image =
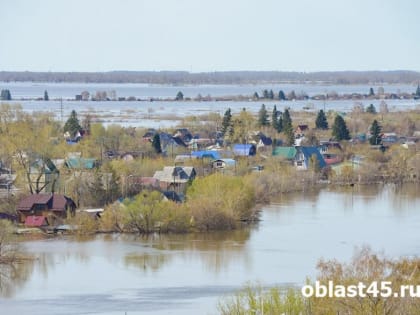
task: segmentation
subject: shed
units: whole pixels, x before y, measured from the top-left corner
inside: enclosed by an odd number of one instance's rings
[[[49,225],[48,222],[47,218],[44,216],[38,216],[32,215],[34,216],[27,216],[24,223],[26,227],[38,227],[47,226]]]

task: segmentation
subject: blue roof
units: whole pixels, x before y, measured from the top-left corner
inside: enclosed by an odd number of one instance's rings
[[[191,152],[191,156],[199,158],[205,158],[220,159],[221,157],[219,152],[217,151],[207,150],[203,150],[205,151],[193,151]]]
[[[300,147],[300,151],[304,154],[305,158],[305,159],[309,160],[311,156],[315,154],[319,163],[320,168],[324,168],[326,165],[326,163],[323,157],[319,151],[316,147]]]
[[[255,145],[251,144],[234,144],[233,147],[233,151],[235,155],[240,156],[252,156],[256,154],[256,149]]]

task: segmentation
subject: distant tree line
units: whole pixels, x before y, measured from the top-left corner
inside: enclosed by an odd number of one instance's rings
[[[210,72],[192,73],[185,71],[122,71],[100,72],[26,72],[0,71],[0,81],[9,82],[13,81],[52,82],[72,82],[95,83],[139,83],[162,84],[240,84],[273,83],[285,82],[294,83],[321,82],[336,84],[409,83],[418,83],[420,80],[420,72],[400,70],[396,71],[348,71],[326,72],[294,72],[272,71],[230,71]]]

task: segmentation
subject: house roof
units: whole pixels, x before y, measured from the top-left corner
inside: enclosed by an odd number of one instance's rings
[[[185,183],[187,182],[195,176],[195,171],[194,167],[190,167],[186,166],[185,167],[175,166],[167,166],[161,171],[156,171],[153,177],[158,180],[162,182],[171,183]]]
[[[234,144],[233,146],[233,150],[234,154],[240,156],[244,156],[255,155],[256,151],[256,149],[255,145],[251,144]]]
[[[272,140],[271,138],[264,135],[260,135],[260,141],[263,145],[268,146],[272,145]]]
[[[38,204],[43,205],[47,205],[48,209],[52,211],[65,211],[68,203],[75,207],[73,200],[63,195],[55,194],[34,194],[25,197],[21,199],[17,207],[17,211],[28,211],[32,209],[33,205]]]
[[[220,153],[217,151],[209,150],[206,150],[202,151],[193,151],[191,152],[191,156],[199,158],[205,158],[220,159]]]
[[[285,158],[286,159],[291,160],[295,158],[297,151],[295,147],[275,147],[272,153],[273,156],[280,156]]]
[[[326,163],[324,159],[319,150],[315,147],[299,147],[299,149],[304,155],[306,159],[308,159],[313,155],[315,154],[319,163],[320,168],[322,168],[326,166]]]
[[[68,158],[65,163],[66,166],[71,169],[92,169],[94,168],[96,163],[96,159],[92,158]]]
[[[177,203],[181,203],[182,201],[179,195],[174,191],[163,191],[162,193],[165,197],[166,199]]]
[[[25,219],[25,226],[32,227],[39,227],[43,226],[48,225],[48,221],[47,221],[46,217],[42,216],[27,216]]]

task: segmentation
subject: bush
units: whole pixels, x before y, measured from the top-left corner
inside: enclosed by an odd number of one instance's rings
[[[191,211],[194,221],[195,227],[201,230],[235,229],[240,221],[248,221],[252,220],[255,214],[253,210],[255,204],[254,191],[252,187],[240,178],[216,173],[207,177],[196,179],[186,193],[188,197],[187,206]]]

